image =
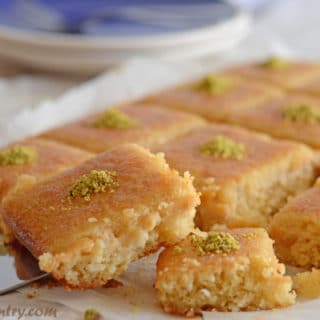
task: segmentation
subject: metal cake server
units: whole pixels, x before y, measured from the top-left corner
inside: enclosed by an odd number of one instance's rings
[[[19,246],[14,249],[13,255],[11,255],[1,247],[0,254],[0,295],[6,294],[16,290],[38,280],[48,277],[49,275],[48,273],[44,273],[39,269],[38,265],[38,261],[32,256],[28,250],[23,247]]]

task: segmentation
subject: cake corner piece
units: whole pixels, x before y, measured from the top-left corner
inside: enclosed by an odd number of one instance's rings
[[[169,167],[161,155],[154,155],[141,147],[129,144],[114,148],[93,158],[74,168],[60,173],[37,183],[22,192],[17,192],[7,197],[4,202],[4,217],[6,222],[13,231],[16,237],[39,261],[40,269],[51,274],[68,288],[93,288],[104,284],[124,271],[130,262],[159,249],[161,245],[170,245],[185,237],[192,231],[195,208],[199,203],[199,197],[193,186],[191,177],[187,174],[183,177]]]

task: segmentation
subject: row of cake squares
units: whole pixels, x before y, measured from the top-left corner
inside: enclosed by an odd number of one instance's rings
[[[274,137],[294,140],[308,144],[316,148],[320,148],[320,65],[313,63],[290,62],[279,58],[273,58],[264,62],[229,69],[214,74],[210,74],[202,78],[156,94],[143,100],[147,102],[159,103],[170,108],[178,109],[201,115],[210,121],[235,124],[255,130],[264,132]]]
[[[208,230],[215,224],[225,224],[231,227],[262,226],[267,226],[274,213],[285,204],[288,198],[297,194],[310,186],[317,176],[318,158],[314,152],[306,146],[293,142],[276,140],[264,135],[251,132],[237,127],[219,124],[208,123],[196,116],[179,111],[162,108],[160,104],[146,104],[134,103],[129,105],[125,105],[68,125],[46,132],[41,136],[95,152],[100,152],[121,143],[132,142],[148,147],[155,152],[163,152],[170,166],[176,169],[181,173],[188,171],[195,177],[195,186],[201,193],[201,204],[197,212],[196,223],[201,229]]]
[[[307,147],[293,142],[275,140],[267,136],[250,132],[243,129],[225,125],[209,124],[197,116],[148,104],[135,103],[107,111],[44,133],[41,138],[26,140],[23,144],[38,141],[53,147],[61,146],[64,160],[68,162],[68,151],[75,151],[74,146],[96,152],[100,152],[117,145],[128,142],[134,142],[158,152],[164,152],[169,165],[181,172],[190,171],[195,178],[195,186],[201,193],[201,202],[196,218],[196,224],[205,231],[217,224],[224,224],[232,227],[267,226],[275,212],[285,204],[288,198],[311,186],[317,175],[317,158],[314,152]],[[31,173],[41,177],[59,171],[59,161],[49,152],[34,165],[16,166],[3,169],[2,188],[3,196],[9,187],[14,185],[18,175]],[[56,142],[43,142],[45,138],[59,141],[73,146],[60,145]],[[69,166],[75,165],[83,158],[79,157],[75,162],[71,155]],[[50,164],[53,160],[52,169],[48,169],[40,163]],[[77,150],[87,156],[89,152]]]
[[[168,110],[151,105],[132,104],[109,110],[105,112],[45,133],[39,138],[31,139],[2,151],[3,155],[11,151],[14,157],[15,148],[24,149],[29,143],[38,144],[40,151],[38,160],[30,164],[2,167],[2,188],[3,196],[14,184],[18,175],[25,174],[44,176],[59,171],[59,159],[54,151],[50,154],[47,149],[61,148],[60,155],[69,166],[75,165],[83,159],[73,154],[77,151],[88,157],[89,152],[77,150],[74,146],[93,151],[100,152],[124,143],[133,142],[150,148],[155,152],[163,152],[169,165],[181,173],[188,171],[195,177],[194,183],[201,196],[201,202],[196,219],[197,226],[204,230],[208,230],[216,224],[224,224],[230,227],[260,226],[266,227],[274,214],[286,203],[288,197],[293,196],[311,186],[318,173],[318,155],[306,146],[293,142],[276,140],[262,134],[253,133],[241,128],[219,124],[210,124],[196,116],[178,111]],[[62,145],[57,142],[43,142],[50,138],[73,146]]]
[[[233,227],[258,226],[267,226],[275,212],[285,204],[289,196],[295,195],[311,185],[317,174],[317,158],[311,149],[299,144],[274,140],[266,136],[249,132],[243,129],[222,125],[206,124],[196,117],[190,116],[189,132],[182,134],[178,137],[161,145],[157,143],[153,146],[154,150],[164,152],[169,165],[181,172],[190,171],[195,177],[196,188],[201,192],[201,201],[196,218],[197,225],[204,230],[209,230],[213,225],[224,224]],[[38,138],[25,141],[20,148],[36,142],[43,146],[37,163],[17,166],[10,166],[3,171],[4,182],[22,173],[40,176],[45,176],[51,172],[43,164],[53,162],[53,172],[59,171],[59,163],[56,158],[44,150],[58,148],[64,154],[63,159],[70,162],[69,166],[77,164],[72,157],[73,153],[77,154],[83,152],[83,157],[89,157],[89,153]],[[138,128],[107,128],[104,133],[102,127],[96,128],[95,121],[111,119],[115,120],[116,116],[137,123],[139,117],[129,118],[129,114],[125,112],[131,108],[139,109],[139,106],[127,106],[116,110],[108,111],[104,114],[97,116],[90,122],[85,123],[81,121],[61,129],[52,131],[62,132],[70,127],[78,126],[78,132],[84,125],[86,130],[98,130],[100,135],[104,135],[107,139],[98,139],[96,143],[108,141],[108,136],[116,131],[123,133],[129,130],[138,130]],[[150,106],[141,108],[144,118],[150,111],[154,112]],[[188,115],[177,112],[173,112],[187,119]],[[159,110],[163,113],[170,115],[171,111]],[[192,129],[194,122],[199,128]],[[50,132],[43,135],[50,137]],[[79,156],[78,161],[83,160]]]

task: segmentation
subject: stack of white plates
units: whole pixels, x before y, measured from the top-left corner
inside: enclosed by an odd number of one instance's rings
[[[117,65],[133,57],[144,56],[166,60],[170,61],[192,59],[211,54],[216,54],[231,48],[247,35],[250,25],[250,18],[248,14],[223,1],[187,1],[183,4],[175,3],[145,5],[125,6],[99,16],[88,17],[76,25],[77,32],[67,30],[70,26],[64,23],[63,18],[35,6],[33,1],[26,8],[27,0],[15,12],[16,21],[6,19],[0,14],[0,55],[10,59],[39,69],[78,73],[97,73],[110,66]],[[114,24],[115,16],[118,21]],[[127,21],[119,23],[121,19]],[[25,19],[16,19],[23,16]]]

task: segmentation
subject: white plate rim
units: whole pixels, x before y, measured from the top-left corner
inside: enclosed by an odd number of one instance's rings
[[[96,48],[103,49],[110,48],[119,49],[130,48],[151,47],[174,46],[184,43],[191,43],[194,41],[204,40],[212,37],[212,33],[220,33],[222,30],[227,29],[236,24],[249,24],[251,21],[251,16],[247,11],[239,9],[238,14],[234,17],[228,20],[209,26],[200,28],[190,31],[185,31],[173,33],[166,35],[145,36],[137,37],[128,37],[114,38],[70,35],[58,34],[36,31],[23,30],[0,25],[0,39],[1,39],[13,42],[25,43],[29,45],[38,46],[72,48]]]

